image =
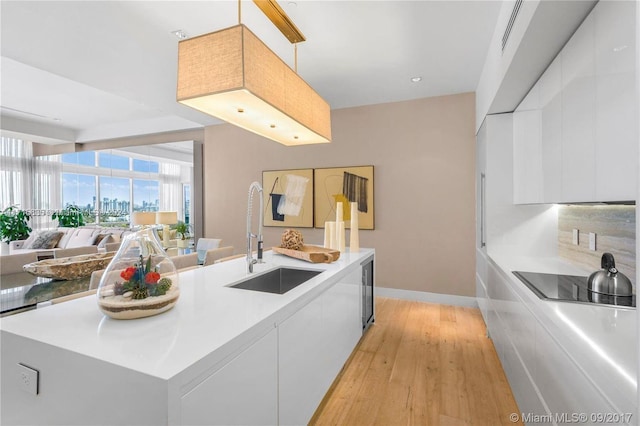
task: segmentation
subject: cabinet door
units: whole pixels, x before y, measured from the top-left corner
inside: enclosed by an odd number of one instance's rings
[[[362,328],[360,307],[361,267],[357,269],[279,325],[279,420],[281,424],[307,424],[362,335]]]
[[[635,10],[638,2],[626,1],[599,2],[594,10],[595,18],[595,48],[596,94],[597,98],[595,128],[596,152],[596,197],[598,201],[636,200],[638,134],[637,121],[638,114],[635,96],[636,37],[635,28]]]
[[[562,200],[562,79],[561,56],[558,56],[547,69],[537,84],[539,88],[541,129],[540,133],[541,141],[542,173],[542,197],[545,203],[554,203]]]
[[[596,168],[595,145],[595,126],[596,104],[595,88],[594,37],[594,17],[592,12],[585,20],[561,52],[563,89],[562,98],[562,201],[566,202],[595,200],[595,172]]]
[[[326,372],[322,368],[324,361],[324,334],[322,324],[322,298],[318,297],[279,325],[278,329],[279,347],[279,413],[280,423],[285,425],[300,424],[307,424],[326,392],[321,384],[326,381]]]
[[[277,385],[278,375],[277,333],[274,329],[209,377],[183,397],[181,402],[182,424],[197,425],[225,424],[230,425],[272,425],[278,423],[278,389]]]
[[[323,343],[324,366],[322,370],[326,372],[324,380],[320,385],[324,388],[323,395],[324,395],[339,372],[362,336],[361,296],[362,284],[362,268],[358,268],[327,291],[322,297],[322,313]]]
[[[537,324],[535,338],[535,352],[536,366],[534,380],[546,403],[552,413],[611,413],[615,412],[602,395],[587,378],[584,373],[568,356],[564,351],[540,324]]]
[[[514,142],[513,155],[514,204],[543,203],[543,164],[541,144],[541,127],[540,110],[538,106],[539,88],[536,84],[528,94],[513,115],[513,138]]]

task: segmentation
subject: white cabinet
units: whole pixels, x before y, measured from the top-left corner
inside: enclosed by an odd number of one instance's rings
[[[597,199],[611,201],[636,199],[630,195],[635,188],[637,164],[638,129],[637,124],[638,116],[637,105],[634,94],[635,84],[636,48],[637,40],[634,18],[637,2],[627,1],[610,1],[598,6],[595,13],[595,73],[596,121],[595,119],[596,195]]]
[[[561,52],[562,74],[563,81],[561,118],[562,122],[562,201],[568,202],[579,201],[595,201],[595,123],[596,101],[595,95],[594,28],[594,14],[592,13],[585,20],[575,33]]]
[[[538,322],[535,332],[536,362],[535,381],[549,409],[553,413],[571,412],[576,413],[611,413],[615,412],[581,370],[568,356],[545,329]]]
[[[181,424],[190,425],[208,425],[213,423],[231,425],[273,425],[278,423],[278,360],[277,333],[275,328],[210,376],[181,398]]]
[[[635,14],[636,2],[614,1],[602,1],[597,4],[514,113],[514,204],[570,202],[625,201],[636,199],[638,136],[637,120],[638,112],[635,100],[636,60]]]
[[[540,137],[542,164],[541,174],[542,178],[542,198],[539,202],[555,203],[561,201],[562,197],[562,123],[561,119],[562,101],[562,78],[561,57],[557,57],[545,71],[538,84],[540,115]]]
[[[317,298],[312,301],[280,324],[278,328],[279,348],[279,424],[307,424],[335,378],[338,374],[362,335],[362,327],[360,309],[361,268],[358,268]]]
[[[615,412],[607,400],[586,376],[580,367],[569,357],[561,346],[547,330],[540,319],[542,315],[537,307],[522,293],[530,291],[522,284],[516,288],[513,280],[488,257],[488,270],[486,286],[488,297],[485,303],[487,307],[487,326],[521,413],[543,414],[550,413],[611,413]]]
[[[513,115],[513,136],[514,142],[513,151],[513,172],[514,188],[519,188],[514,193],[514,203],[519,204],[541,203],[543,198],[543,163],[541,137],[541,111],[539,107],[539,87],[535,85]]]
[[[319,297],[311,302],[285,321],[279,327],[279,341],[280,355],[279,359],[280,379],[279,387],[280,415],[282,424],[305,424],[311,417],[324,394],[323,386],[318,384],[324,383],[323,372],[321,368],[324,346],[322,327],[322,301]]]

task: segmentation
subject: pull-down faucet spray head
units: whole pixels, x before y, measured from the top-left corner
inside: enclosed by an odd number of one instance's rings
[[[264,204],[263,197],[263,190],[261,186],[258,182],[252,182],[249,188],[248,199],[247,222],[247,273],[253,273],[253,263],[262,263],[263,253],[263,204]],[[259,215],[258,234],[252,234],[252,223],[253,197],[255,191],[257,191],[260,197],[259,202],[260,207]],[[251,241],[252,238],[257,238],[257,260],[254,260],[252,256]]]

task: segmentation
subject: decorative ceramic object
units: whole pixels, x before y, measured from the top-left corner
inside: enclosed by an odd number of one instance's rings
[[[325,224],[324,248],[334,249],[336,248],[335,244],[335,240],[336,222],[332,221],[326,221]]]
[[[335,248],[341,252],[345,252],[346,246],[345,221],[341,221],[336,223],[336,246]]]
[[[91,275],[93,271],[105,269],[112,260],[115,254],[113,251],[105,253],[82,255],[44,260],[27,264],[23,266],[24,271],[36,276],[50,278],[57,280],[73,280],[83,278]]]
[[[358,211],[356,202],[351,202],[351,206],[350,217],[351,221],[350,228],[350,252],[359,252],[359,230]]]
[[[179,297],[179,287],[178,276],[175,266],[165,252],[158,240],[150,229],[144,229],[126,237],[123,241],[120,248],[103,275],[97,293],[98,305],[104,314],[116,319],[132,319],[150,316],[166,312],[175,305]]]

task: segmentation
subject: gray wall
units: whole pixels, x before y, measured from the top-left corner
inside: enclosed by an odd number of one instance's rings
[[[474,122],[475,100],[473,93],[454,95],[331,111],[333,140],[331,144],[288,148],[228,124],[205,128],[204,158],[204,232],[207,237],[223,238],[223,244],[233,245],[238,253],[245,250],[247,190],[253,180],[261,182],[262,170],[370,165],[375,166],[375,231],[360,230],[360,245],[377,249],[377,286],[467,296],[475,296],[474,268],[475,142]],[[279,245],[282,228],[265,228],[265,247]],[[307,243],[323,244],[323,229],[301,229]]]

